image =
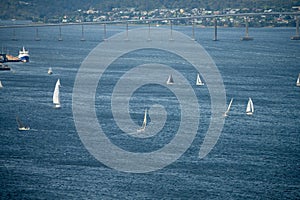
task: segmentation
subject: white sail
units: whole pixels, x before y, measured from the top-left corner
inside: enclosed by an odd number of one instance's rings
[[[2,82],[0,80],[0,88],[3,88]]]
[[[60,96],[59,92],[60,94],[60,88],[59,90],[60,86],[60,79],[58,79],[56,83],[53,95],[53,103],[57,109],[58,108],[60,107]]]
[[[196,85],[201,86],[205,84],[202,82],[199,74],[197,74]]]
[[[174,84],[174,81],[172,76],[171,74],[168,78],[167,83],[169,85]]]
[[[231,100],[225,113],[224,112],[224,116],[227,116],[229,111],[230,111],[231,106],[233,101],[233,98],[231,98]]]
[[[254,108],[253,103],[251,98],[249,98],[246,110],[246,114],[248,115],[252,115],[254,112]]]
[[[144,118],[143,123],[140,129],[137,130],[137,132],[141,132],[145,131],[145,130],[147,123],[147,109],[145,109]]]
[[[54,72],[52,72],[52,69],[51,66],[48,70],[48,74],[50,75]]]
[[[300,74],[299,72],[298,78],[296,84],[296,86],[300,86]]]

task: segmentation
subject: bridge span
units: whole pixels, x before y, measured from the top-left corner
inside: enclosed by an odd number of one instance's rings
[[[188,17],[164,18],[154,18],[148,19],[128,20],[106,21],[89,22],[67,23],[38,23],[20,24],[0,25],[0,29],[6,28],[13,29],[13,35],[12,40],[17,40],[16,35],[16,28],[21,28],[36,27],[36,33],[35,40],[40,40],[38,33],[38,27],[44,27],[55,26],[59,27],[59,35],[58,40],[61,41],[63,40],[62,37],[61,27],[64,26],[82,25],[82,34],[81,41],[85,41],[84,34],[84,26],[93,25],[103,25],[104,38],[102,39],[106,39],[106,26],[114,24],[125,24],[127,33],[128,35],[128,28],[129,24],[133,24],[137,23],[148,24],[149,26],[149,32],[150,30],[150,24],[165,21],[167,20],[169,22],[171,31],[172,33],[172,26],[174,21],[182,20],[186,20],[187,22],[191,22],[192,26],[192,36],[195,40],[195,21],[198,19],[209,18],[213,18],[214,26],[214,31],[213,40],[218,42],[218,39],[217,28],[218,30],[217,21],[218,18],[227,17],[240,17],[244,18],[245,26],[245,36],[241,37],[241,41],[242,40],[246,41],[251,40],[254,38],[249,36],[249,17],[261,16],[265,15],[282,16],[286,15],[294,17],[296,26],[296,34],[293,36],[291,36],[291,40],[300,40],[299,29],[299,20],[300,12],[272,12],[268,13],[247,13],[229,14],[207,15],[192,16]]]

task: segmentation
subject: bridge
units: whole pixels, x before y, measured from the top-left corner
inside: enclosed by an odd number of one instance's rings
[[[184,20],[192,22],[192,36],[195,40],[195,20],[205,18],[213,18],[214,24],[214,31],[213,40],[218,42],[218,39],[217,28],[218,30],[217,21],[218,18],[227,17],[243,17],[245,24],[245,35],[240,39],[245,41],[249,40],[253,40],[253,37],[249,36],[249,17],[259,16],[266,15],[281,16],[283,15],[294,16],[296,24],[296,34],[293,36],[291,36],[291,40],[300,40],[299,29],[299,18],[300,12],[271,12],[269,13],[248,13],[230,14],[208,15],[203,15],[186,17],[168,18],[154,18],[148,19],[128,20],[108,21],[90,22],[68,23],[36,23],[24,24],[4,25],[0,25],[0,29],[3,28],[13,28],[13,35],[12,40],[17,40],[15,32],[16,28],[36,27],[36,33],[35,40],[40,40],[38,33],[38,28],[48,26],[55,26],[59,27],[59,35],[58,40],[61,41],[63,40],[62,37],[61,27],[64,26],[81,25],[82,29],[82,34],[81,41],[85,41],[84,34],[84,26],[91,25],[103,25],[104,41],[106,38],[106,26],[110,24],[126,24],[126,30],[128,36],[128,28],[129,24],[140,23],[148,24],[150,33],[150,24],[152,23],[164,21],[166,20],[169,21],[170,27],[172,33],[173,21]]]

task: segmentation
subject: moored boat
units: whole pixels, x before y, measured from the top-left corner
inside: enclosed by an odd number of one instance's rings
[[[8,71],[12,69],[7,65],[0,63],[0,70],[8,70]]]
[[[19,51],[19,53],[18,58],[23,62],[29,62],[29,51],[25,49],[24,45],[22,49],[22,50]]]
[[[20,62],[21,60],[22,59],[18,59],[20,58],[12,55],[6,54],[6,61],[4,62]]]

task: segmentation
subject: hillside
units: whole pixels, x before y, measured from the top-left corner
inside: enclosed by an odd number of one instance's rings
[[[210,10],[221,10],[227,8],[247,8],[254,9],[258,8],[263,9],[272,9],[275,11],[289,10],[293,6],[300,5],[300,0],[221,0],[160,0],[107,0],[58,0],[54,1],[44,0],[25,0],[21,1],[15,0],[1,0],[0,19],[24,19],[33,20],[37,18],[41,19],[46,18],[51,18],[64,15],[68,15],[73,13],[80,9],[85,10],[92,8],[106,12],[112,10],[112,8],[118,8],[133,7],[142,10],[150,10],[158,8],[200,8],[204,8]]]

